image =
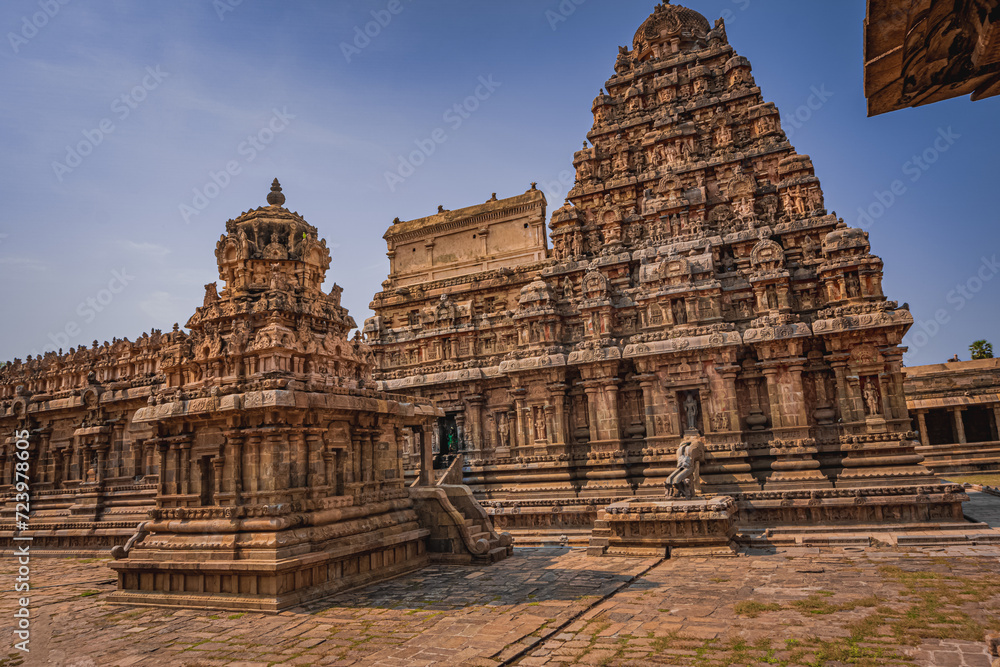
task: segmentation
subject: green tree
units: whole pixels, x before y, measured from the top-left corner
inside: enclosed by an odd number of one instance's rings
[[[972,354],[972,360],[992,359],[994,358],[993,349],[991,344],[985,340],[980,340],[973,343],[969,348]]]

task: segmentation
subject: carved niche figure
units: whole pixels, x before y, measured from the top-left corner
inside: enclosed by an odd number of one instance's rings
[[[845,281],[846,291],[848,298],[856,298],[861,296],[861,284],[859,275],[855,272],[848,272],[845,276]]]
[[[691,438],[682,442],[677,452],[677,469],[669,475],[665,483],[668,498],[684,498],[689,499],[693,498],[699,474],[700,464],[705,460],[705,447],[702,438]]]
[[[507,413],[501,412],[498,416],[497,423],[499,440],[500,446],[505,448],[509,447],[510,439],[509,440],[510,432],[510,428],[509,419]]]
[[[543,409],[535,407],[534,412],[534,421],[535,441],[541,441],[546,440],[547,436]]]
[[[808,260],[813,260],[816,256],[816,245],[810,236],[806,236],[802,243],[802,249],[803,259]]]
[[[864,385],[863,394],[867,416],[878,416],[882,414],[882,402],[877,379],[874,377],[866,377]]]
[[[283,260],[288,259],[288,253],[286,248],[281,244],[277,233],[272,233],[270,242],[265,248],[263,254],[263,258],[267,260]]]
[[[686,419],[687,430],[690,432],[698,432],[698,419],[700,407],[696,392],[692,391],[687,393],[684,404]]]

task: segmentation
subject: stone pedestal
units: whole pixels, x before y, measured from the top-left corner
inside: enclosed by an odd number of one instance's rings
[[[587,555],[598,556],[671,557],[694,555],[731,556],[735,554],[734,537],[736,533],[735,517],[738,510],[735,501],[729,496],[720,496],[710,499],[674,500],[633,500],[612,504],[599,513]]]

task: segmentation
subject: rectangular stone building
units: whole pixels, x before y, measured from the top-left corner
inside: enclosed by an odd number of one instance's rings
[[[1000,472],[1000,438],[997,433],[1000,422],[1000,359],[986,359],[977,361],[955,362],[907,368],[905,387],[908,406],[920,434],[921,446],[918,450],[925,458],[924,464],[937,473]]]

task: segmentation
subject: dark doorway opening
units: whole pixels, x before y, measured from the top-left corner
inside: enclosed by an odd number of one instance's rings
[[[990,442],[994,439],[993,428],[993,418],[992,409],[981,406],[975,406],[967,409],[963,414],[963,421],[965,429],[967,442],[974,443]]]
[[[954,427],[953,414],[949,411],[941,409],[937,409],[928,411],[925,419],[927,430],[928,441],[930,445],[941,445],[957,443],[958,438],[954,431]]]
[[[200,499],[201,506],[206,507],[214,506],[215,480],[214,467],[211,461],[213,457],[207,456],[199,458],[199,464],[201,484]]]
[[[451,464],[460,448],[458,437],[458,428],[455,414],[446,414],[446,416],[438,421],[438,433],[439,451],[435,457],[434,462],[434,468],[438,470],[447,469]]]

